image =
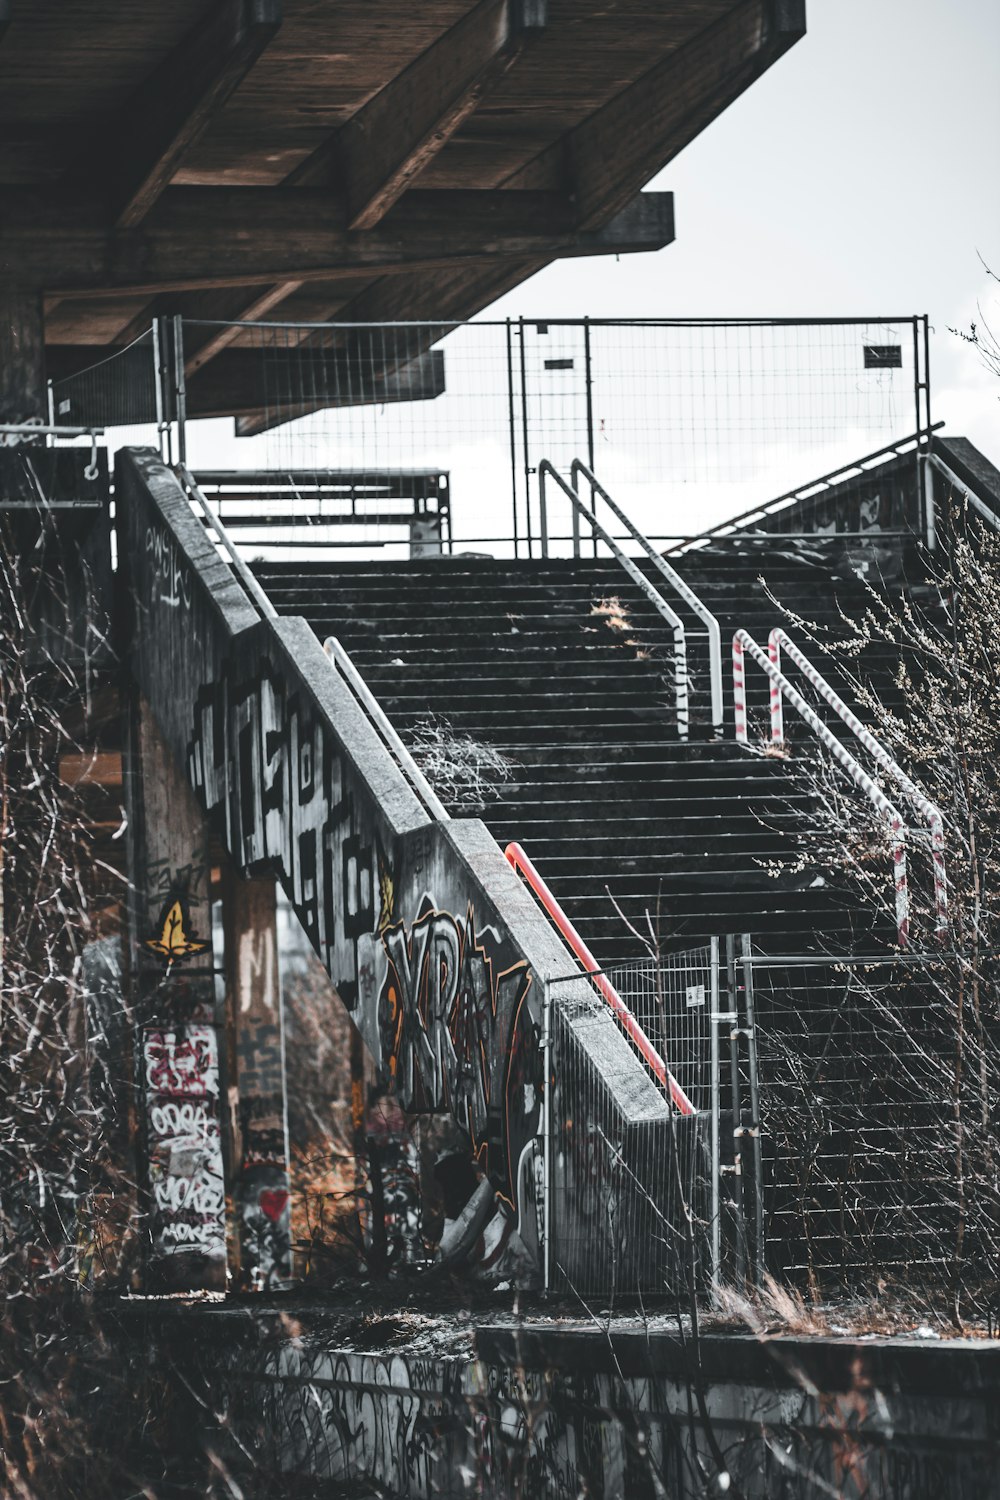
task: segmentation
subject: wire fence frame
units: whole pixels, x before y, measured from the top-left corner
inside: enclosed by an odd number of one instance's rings
[[[536,470],[544,455],[565,468],[577,457],[598,472],[653,542],[696,535],[700,528],[669,526],[681,512],[727,500],[730,515],[745,501],[769,501],[791,482],[847,464],[876,438],[898,444],[931,428],[926,319],[912,316],[826,319],[577,319],[437,320],[391,324],[263,322],[222,325],[185,319],[183,331],[188,366],[198,345],[226,333],[227,349],[253,376],[256,417],[237,418],[239,428],[269,459],[256,468],[322,470],[351,458],[360,472],[430,464],[451,472],[459,507],[457,546],[488,546],[532,558],[542,550]],[[188,378],[187,418],[198,417],[205,376],[198,370]],[[362,544],[379,547],[405,545],[406,538],[379,536],[375,520]],[[554,526],[551,540],[569,552],[569,514],[563,531]],[[427,363],[440,352],[444,365]]]

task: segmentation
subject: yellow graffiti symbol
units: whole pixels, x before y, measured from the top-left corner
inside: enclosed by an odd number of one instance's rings
[[[171,966],[205,952],[210,946],[207,941],[198,940],[193,933],[189,936],[185,931],[185,919],[181,901],[175,899],[164,912],[161,937],[145,939],[141,946],[163,958],[165,970],[169,972]]]

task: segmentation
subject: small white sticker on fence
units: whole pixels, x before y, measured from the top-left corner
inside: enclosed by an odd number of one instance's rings
[[[699,984],[686,987],[686,1000],[687,1008],[703,1007],[705,1003],[706,993],[704,984]]]

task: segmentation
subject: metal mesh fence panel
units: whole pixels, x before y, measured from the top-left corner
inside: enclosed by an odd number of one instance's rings
[[[59,425],[112,427],[116,428],[155,425],[161,416],[161,384],[158,378],[159,352],[151,329],[124,349],[75,374],[54,382],[52,386],[52,403],[54,420]]]
[[[613,975],[616,988],[649,1038],[697,1106],[692,1114],[681,1113],[649,1067],[645,1054],[613,1018],[606,1001],[574,977],[550,986],[550,1077],[552,1085],[548,1150],[551,1285],[583,1295],[677,1297],[706,1291],[713,1269],[713,1151],[718,1149],[717,1096],[711,1085],[712,1052],[707,1023],[711,992],[708,948],[658,965],[646,960],[622,966]],[[688,990],[698,991],[699,1001],[688,1009]]]
[[[530,556],[541,551],[537,466],[547,456],[564,472],[577,456],[590,464],[645,534],[662,541],[684,537],[924,429],[930,421],[922,322],[904,318],[825,321],[702,320],[640,321],[567,320],[377,325],[185,324],[188,417],[234,415],[239,439],[192,428],[189,444],[192,468],[320,476],[333,471],[374,482],[381,473],[435,471],[449,477],[454,547]],[[409,533],[380,523],[375,508],[329,538],[340,545],[405,547]],[[549,551],[566,554],[572,546],[568,502],[556,503],[551,517]],[[226,346],[199,368],[197,349],[222,339]],[[249,541],[278,542],[274,527]]]
[[[607,969],[607,976],[697,1111],[708,1111],[713,1105],[711,1064],[712,948],[708,945],[663,956],[658,960],[646,958]]]

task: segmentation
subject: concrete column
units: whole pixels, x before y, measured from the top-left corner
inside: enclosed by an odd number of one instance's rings
[[[291,1217],[283,1007],[279,972],[275,881],[243,878],[227,871],[223,897],[227,1006],[231,1064],[230,1109],[236,1211],[239,1229],[239,1278],[241,1286],[259,1290],[288,1283],[291,1275]]]
[[[42,296],[40,292],[3,284],[0,278],[0,422],[20,422],[30,418],[45,417],[47,412],[44,366],[44,328]]]
[[[226,1225],[221,1103],[224,1084],[212,943],[208,830],[193,795],[158,730],[148,705],[140,701],[132,734],[129,773],[129,815],[133,825],[132,862],[133,873],[132,968],[135,997],[140,1172],[148,1189],[151,1219],[145,1290],[226,1290]]]

